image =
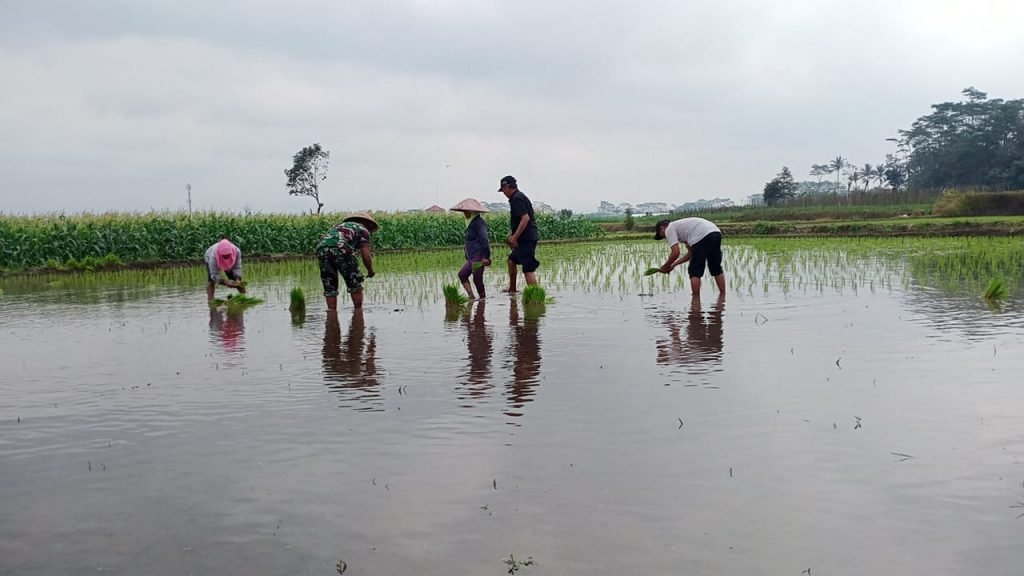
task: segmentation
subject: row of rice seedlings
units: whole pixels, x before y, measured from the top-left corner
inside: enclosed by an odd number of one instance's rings
[[[774,239],[732,242],[725,247],[725,267],[730,290],[740,294],[810,292],[858,293],[862,290],[906,290],[918,285],[980,296],[991,278],[1004,278],[1007,295],[1019,287],[1024,269],[1024,248],[1006,239],[894,239],[838,239]],[[655,241],[541,246],[541,280],[547,289],[627,294],[688,290],[689,283],[684,266],[669,275],[644,276],[645,269],[664,260],[665,245]],[[365,281],[367,300],[372,303],[390,303],[428,307],[443,299],[442,287],[455,281],[455,273],[464,261],[461,250],[377,254],[374,261],[379,275]],[[150,297],[172,285],[184,290],[198,289],[206,282],[203,266],[180,269],[100,272],[78,276],[57,276],[0,280],[9,293],[54,288],[74,290],[117,291],[119,297]],[[246,278],[264,288],[278,287],[280,301],[288,301],[290,288],[299,286],[309,294],[321,294],[318,267],[312,258],[271,263],[246,263]],[[508,280],[501,266],[485,275],[489,291],[498,291]],[[500,262],[508,251],[496,247],[494,259]]]

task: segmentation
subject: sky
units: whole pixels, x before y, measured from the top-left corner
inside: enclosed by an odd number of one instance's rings
[[[681,202],[724,196],[739,202],[762,188],[785,164],[797,179],[809,179],[810,166],[841,155],[857,164],[880,163],[895,146],[887,141],[939,102],[960,100],[962,90],[971,85],[995,98],[1024,98],[1023,3],[1016,0],[716,0],[619,2],[595,0],[342,0],[274,1],[260,0],[0,0],[0,213],[173,210],[186,208],[186,183],[191,184],[193,209],[298,213],[316,207],[311,199],[288,196],[283,172],[299,148],[319,142],[332,156],[321,196],[327,210],[397,210],[452,205],[466,197],[499,203],[498,181],[511,173],[532,200],[578,211],[595,211],[599,202]]]

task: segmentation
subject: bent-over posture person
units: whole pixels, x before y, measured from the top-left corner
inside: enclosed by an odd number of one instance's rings
[[[670,247],[669,257],[659,271],[668,275],[676,266],[689,262],[688,271],[691,283],[692,294],[699,296],[702,278],[706,265],[715,280],[720,294],[724,295],[726,291],[726,279],[722,268],[721,231],[714,223],[700,217],[691,217],[673,221],[662,220],[657,223],[655,229],[655,240],[665,239]],[[680,257],[680,244],[684,244],[687,250],[686,254]]]
[[[356,257],[356,253],[360,255],[366,270],[366,278],[372,278],[375,274],[373,266],[370,238],[380,227],[370,214],[363,212],[357,212],[350,215],[323,235],[316,250],[316,254],[328,311],[337,311],[337,298],[339,291],[339,275],[344,281],[355,308],[361,308],[363,303],[363,276],[360,272]]]
[[[226,237],[222,237],[220,241],[210,246],[206,251],[204,257],[208,270],[208,280],[207,289],[208,301],[213,301],[217,284],[232,288],[236,288],[240,293],[245,294],[245,288],[241,285],[242,273],[241,250]]]

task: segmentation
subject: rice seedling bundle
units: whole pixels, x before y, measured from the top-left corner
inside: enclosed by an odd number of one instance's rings
[[[289,309],[293,314],[304,312],[306,308],[306,300],[304,292],[301,287],[294,287],[290,292],[290,304]]]
[[[991,280],[984,293],[984,298],[987,300],[1000,300],[1006,297],[1007,291],[1004,281],[999,278]]]
[[[461,305],[468,302],[468,297],[462,293],[460,287],[455,284],[447,284],[443,286],[443,293],[447,304],[452,305]]]

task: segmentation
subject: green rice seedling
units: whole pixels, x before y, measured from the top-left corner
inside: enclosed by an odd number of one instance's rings
[[[468,297],[462,293],[460,287],[456,284],[447,284],[443,286],[443,292],[445,300],[447,304],[457,306],[465,304],[468,302]]]
[[[661,268],[655,267],[649,267],[651,268],[647,268],[647,269],[644,273],[645,276],[650,276],[659,272]]]
[[[304,292],[301,287],[293,287],[290,292],[290,303],[289,310],[294,314],[300,312],[304,312],[306,308],[306,300]]]
[[[255,305],[262,304],[264,300],[242,294],[238,294],[236,295],[228,295],[226,302],[226,309],[229,314],[238,314]]]
[[[543,304],[552,302],[554,300],[547,297],[545,289],[538,285],[529,285],[523,291],[523,302],[526,304]]]
[[[1002,278],[996,278],[991,280],[984,293],[984,298],[987,300],[1001,300],[1005,298],[1007,294],[1005,283]]]

